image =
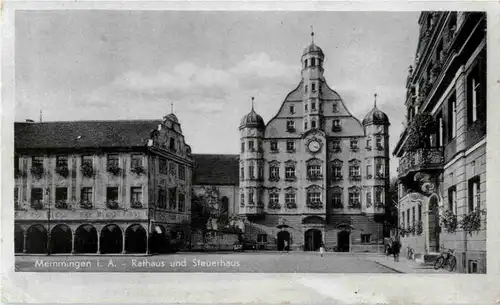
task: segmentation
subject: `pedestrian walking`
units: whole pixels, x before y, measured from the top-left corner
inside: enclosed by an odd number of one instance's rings
[[[325,251],[325,246],[323,242],[321,242],[320,249],[320,254],[322,258]]]
[[[399,262],[399,255],[401,247],[399,240],[395,240],[397,241],[394,241],[391,248],[394,256],[394,261]]]
[[[289,244],[288,240],[284,240],[284,246],[283,250],[286,251],[287,255],[288,254],[289,248]]]

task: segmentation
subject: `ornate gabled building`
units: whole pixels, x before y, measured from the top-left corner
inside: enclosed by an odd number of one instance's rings
[[[414,65],[410,67],[406,85],[407,93],[405,104],[407,111],[406,126],[394,150],[394,155],[399,158],[398,178],[399,184],[399,231],[405,252],[408,247],[414,250],[416,259],[428,261],[444,250],[454,249],[456,258],[456,271],[467,273],[486,273],[486,204],[485,200],[486,166],[486,14],[478,12],[423,12],[419,18],[420,35]],[[422,131],[430,131],[428,136],[422,135]]]
[[[186,143],[177,117],[172,113],[159,120],[44,122],[15,123],[15,253],[24,253],[151,253],[167,251],[166,246],[173,240],[183,240],[189,236],[192,166],[191,148]]]
[[[350,113],[340,96],[328,86],[323,75],[324,52],[313,42],[304,51],[301,59],[302,67],[300,83],[285,99],[277,113],[266,125],[261,116],[257,114],[252,104],[252,109],[241,121],[239,128],[241,137],[239,214],[246,219],[245,229],[247,237],[257,241],[260,248],[283,249],[286,240],[292,249],[317,250],[322,241],[327,248],[342,251],[377,251],[383,234],[382,224],[376,219],[384,214],[389,182],[389,121],[387,116],[375,106],[361,122]]]

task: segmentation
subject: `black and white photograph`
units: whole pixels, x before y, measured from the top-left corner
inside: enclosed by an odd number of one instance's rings
[[[15,107],[13,132],[14,232],[13,236],[16,272],[171,272],[258,273],[351,273],[486,274],[487,68],[486,11],[337,12],[333,11],[249,11],[19,10],[15,12]]]

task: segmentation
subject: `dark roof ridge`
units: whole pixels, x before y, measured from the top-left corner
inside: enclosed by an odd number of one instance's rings
[[[88,123],[103,122],[152,122],[154,121],[159,122],[163,121],[160,119],[124,119],[120,120],[67,120],[57,121],[29,122],[22,121],[14,122],[15,123],[38,124],[55,123],[83,123],[90,122]]]

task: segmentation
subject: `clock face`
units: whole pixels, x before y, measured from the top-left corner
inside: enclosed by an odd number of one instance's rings
[[[318,141],[314,140],[312,141],[310,141],[308,145],[308,149],[312,152],[318,152],[320,150],[321,146],[321,145]]]

